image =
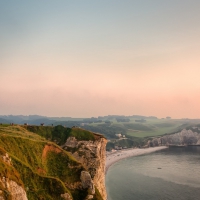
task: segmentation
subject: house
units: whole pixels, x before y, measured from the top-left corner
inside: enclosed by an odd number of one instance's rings
[[[116,136],[120,138],[121,136],[122,138],[122,134],[118,133],[120,134],[115,134]]]
[[[122,150],[122,147],[120,146],[115,146],[114,149],[117,150]]]

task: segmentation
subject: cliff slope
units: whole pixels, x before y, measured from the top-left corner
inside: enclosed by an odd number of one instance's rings
[[[43,127],[31,126],[27,127],[17,126],[10,126],[0,125],[0,199],[33,200],[37,199],[46,200],[59,200],[63,199],[67,200],[90,199],[103,200],[102,196],[99,191],[94,179],[90,174],[90,172],[88,168],[74,157],[73,158],[72,153],[66,151],[57,144],[66,142],[69,137],[75,137],[78,141],[82,138],[86,141],[92,141],[93,143],[97,142],[94,134],[83,130],[78,130],[74,131],[71,129],[58,126],[59,127]],[[32,133],[37,132],[38,134]]]

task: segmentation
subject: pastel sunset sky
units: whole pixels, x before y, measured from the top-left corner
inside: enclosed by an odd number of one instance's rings
[[[37,0],[31,1],[21,0],[0,1],[0,115],[17,114],[27,115],[32,114],[51,116],[94,117],[111,114],[126,115],[141,115],[163,117],[170,116],[174,118],[200,118],[200,0],[194,0],[69,0]]]

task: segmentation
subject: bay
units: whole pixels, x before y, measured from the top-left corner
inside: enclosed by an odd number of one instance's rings
[[[193,200],[200,199],[200,146],[189,146],[187,147],[172,147],[159,151],[153,153],[140,156],[133,157],[122,160],[116,163],[110,167],[106,175],[106,185],[108,197],[108,200],[177,200],[175,199],[184,200]]]

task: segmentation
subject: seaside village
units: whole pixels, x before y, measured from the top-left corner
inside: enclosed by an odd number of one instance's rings
[[[121,147],[123,146],[119,146],[115,145],[114,147],[115,148],[110,151],[113,152],[114,152],[118,150],[127,149],[127,147],[125,146]],[[120,140],[127,139],[125,135],[123,135],[120,133],[114,135],[119,138],[117,139]]]

